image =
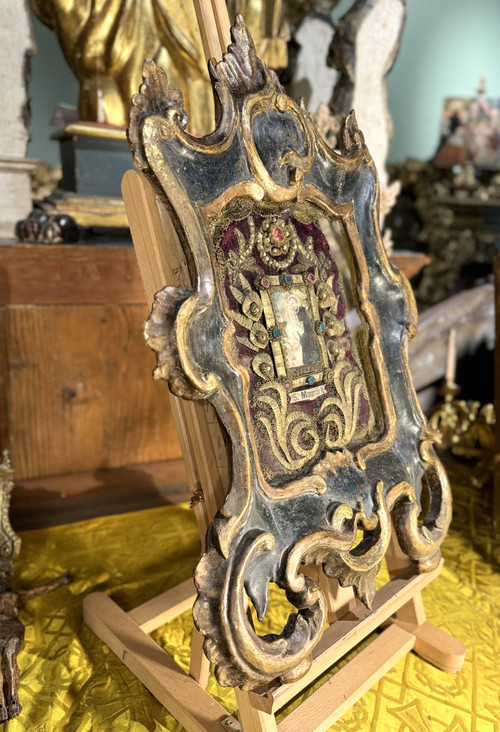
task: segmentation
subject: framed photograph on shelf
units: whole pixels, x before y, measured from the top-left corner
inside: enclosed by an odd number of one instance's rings
[[[473,163],[476,168],[487,170],[500,170],[500,97],[487,98],[482,92],[473,97],[454,97],[446,99],[441,117],[441,134],[438,149],[433,160],[434,165],[441,168],[450,168],[456,165],[464,165],[469,162]]]

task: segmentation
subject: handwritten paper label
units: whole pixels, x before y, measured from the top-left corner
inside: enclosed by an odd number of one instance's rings
[[[312,388],[305,389],[300,391],[294,392],[290,394],[290,403],[295,403],[305,401],[311,401],[324,394],[326,394],[326,387],[324,384],[319,386]]]

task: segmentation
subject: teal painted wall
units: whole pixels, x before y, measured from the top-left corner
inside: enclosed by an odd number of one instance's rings
[[[439,138],[439,121],[445,98],[449,96],[474,96],[481,75],[487,78],[487,95],[500,97],[500,0],[407,0],[407,20],[399,55],[388,79],[388,100],[394,127],[394,135],[389,158],[391,162],[399,162],[409,157],[429,159],[435,151]]]
[[[500,97],[500,0],[407,0],[407,21],[399,54],[394,67],[388,77],[388,93],[389,105],[394,124],[394,135],[389,160],[395,162],[411,157],[426,159],[432,156],[437,144],[439,133],[439,120],[444,98],[448,96],[474,95],[480,76],[487,76],[488,95]],[[53,165],[59,161],[58,144],[49,138],[52,131],[50,120],[59,102],[77,105],[78,85],[61,52],[54,34],[34,17],[34,26],[38,52],[32,59],[32,79],[30,87],[32,121],[30,129],[32,137],[28,150],[28,157],[45,159]],[[334,23],[351,5],[353,0],[342,0],[333,11]]]
[[[30,97],[31,119],[30,129],[31,139],[28,145],[27,157],[35,159],[42,159],[54,166],[60,162],[59,155],[59,142],[49,139],[54,130],[50,123],[56,108],[62,103],[76,106],[78,102],[78,92],[79,86],[62,53],[54,33],[44,25],[33,15],[33,24],[37,49],[37,53],[31,58],[31,80],[29,89]]]

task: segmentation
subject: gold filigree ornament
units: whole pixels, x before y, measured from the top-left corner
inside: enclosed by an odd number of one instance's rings
[[[265,218],[262,223],[261,228],[256,237],[256,245],[263,261],[270,266],[271,269],[284,270],[288,268],[295,258],[300,241],[292,224],[287,224],[276,216]]]
[[[298,571],[303,562],[317,563],[369,605],[374,593],[374,578],[389,542],[391,516],[402,547],[421,572],[435,567],[450,518],[451,501],[446,476],[436,456],[410,380],[406,344],[415,330],[416,313],[412,292],[404,276],[393,270],[384,251],[378,227],[378,186],[376,172],[353,113],[348,115],[339,134],[339,153],[322,141],[304,107],[286,97],[276,77],[258,57],[242,18],[238,16],[231,32],[232,42],[221,63],[210,63],[210,73],[220,109],[216,131],[202,139],[188,135],[181,94],[169,88],[165,74],[151,62],[145,62],[140,93],[134,97],[129,136],[137,164],[151,180],[174,216],[187,259],[197,274],[194,289],[166,288],[158,293],[145,331],[149,344],[157,353],[157,375],[167,380],[173,392],[187,399],[209,399],[216,409],[232,447],[232,483],[225,502],[208,531],[205,552],[194,571],[198,596],[193,610],[196,625],[205,637],[204,647],[221,684],[249,688],[278,678],[289,682],[306,672],[325,624],[325,599],[319,583]],[[261,618],[265,615],[270,582],[282,588],[296,609],[280,635],[257,636],[247,614],[249,600]],[[346,237],[341,246],[352,284],[347,298],[341,271],[319,226],[324,217],[340,225]],[[430,493],[428,517],[419,517],[421,491]]]

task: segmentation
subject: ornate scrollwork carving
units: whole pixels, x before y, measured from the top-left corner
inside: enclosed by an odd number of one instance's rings
[[[219,83],[230,91],[233,96],[240,98],[262,91],[267,82],[269,73],[264,62],[257,55],[254,44],[241,15],[238,15],[230,31],[232,42],[228,48],[228,52],[224,55],[223,60],[216,64],[210,59],[209,64],[210,74],[215,83]]]
[[[11,494],[14,487],[14,472],[8,450],[3,450],[0,465],[0,570],[9,574],[13,574],[13,561],[19,555],[21,544],[20,538],[14,531],[11,526],[9,513],[10,509]]]
[[[410,380],[405,346],[417,318],[410,285],[388,263],[378,229],[376,173],[352,112],[340,132],[340,153],[329,148],[317,133],[305,109],[288,98],[258,56],[240,16],[232,30],[232,43],[222,62],[210,66],[221,114],[218,127],[208,138],[196,139],[185,132],[181,98],[167,88],[165,78],[148,63],[141,92],[135,99],[129,136],[138,161],[168,202],[199,278],[193,292],[169,287],[158,294],[147,330],[148,342],[158,353],[158,373],[183,398],[207,398],[214,404],[232,442],[232,486],[208,533],[206,551],[194,572],[198,595],[193,612],[196,624],[205,637],[205,649],[222,684],[250,687],[275,678],[290,682],[306,671],[325,622],[325,602],[320,586],[299,571],[302,563],[316,563],[344,586],[353,586],[358,597],[369,606],[374,592],[374,579],[389,542],[391,513],[403,549],[421,572],[434,565],[450,519],[450,496],[445,475],[433,450]],[[269,582],[277,582],[296,608],[280,635],[259,637],[248,619],[247,604],[252,602],[260,619],[266,613]],[[339,245],[351,274],[352,289],[344,289],[341,270],[320,227],[322,216],[341,224],[343,239]],[[421,489],[430,491],[430,515],[419,523]]]
[[[155,379],[164,379],[168,381],[170,390],[178,397],[193,399],[205,398],[205,394],[201,393],[187,378],[182,368],[175,328],[175,322],[181,307],[193,293],[185,287],[167,287],[156,294],[151,313],[145,325],[145,338],[146,344],[157,353],[157,365],[153,373]]]
[[[169,88],[167,76],[152,60],[146,59],[143,66],[143,82],[138,92],[133,98],[127,135],[134,154],[134,163],[140,169],[147,170],[148,165],[142,151],[142,143],[140,131],[142,121],[151,115],[155,115],[170,120],[181,128],[185,127],[187,123],[187,117],[183,107],[183,99],[182,94],[179,90]]]

